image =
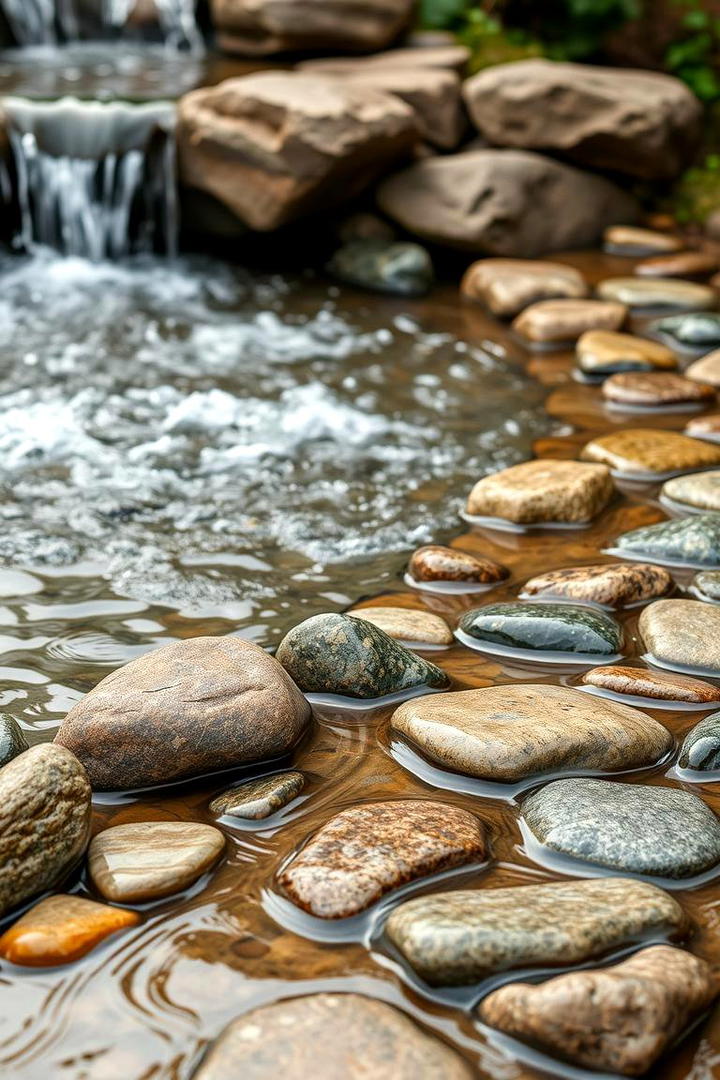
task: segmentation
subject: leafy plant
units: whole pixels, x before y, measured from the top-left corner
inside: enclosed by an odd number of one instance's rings
[[[720,64],[720,20],[709,13],[703,6],[703,0],[676,0],[679,6],[687,9],[681,20],[683,36],[669,46],[665,59],[667,69],[685,81],[701,100],[712,102],[720,99],[720,76],[717,71]]]

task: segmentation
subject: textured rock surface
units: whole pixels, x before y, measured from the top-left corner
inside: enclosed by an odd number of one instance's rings
[[[585,862],[621,871],[671,879],[684,879],[701,873],[717,865],[720,860],[720,821],[702,800],[687,791],[669,787],[643,786],[598,779],[579,778],[553,781],[522,802],[522,814],[528,827],[540,844],[551,850]]]
[[[654,764],[669,752],[674,742],[668,730],[637,709],[587,696],[566,686],[524,684],[499,686],[437,695],[404,703],[392,716],[391,727],[414,743],[427,757],[449,769],[478,778],[503,782],[517,781],[549,771],[574,769],[616,772]]]
[[[87,954],[110,935],[138,924],[141,918],[138,914],[71,895],[56,895],[44,899],[30,909],[0,937],[0,956],[12,964],[31,967],[52,967],[72,962]]]
[[[720,387],[720,349],[716,349],[690,364],[685,371],[686,377],[710,384],[716,387]]]
[[[620,225],[611,227],[606,230],[603,239],[605,250],[609,252],[630,256],[640,256],[681,251],[684,242],[674,234],[633,226]]]
[[[683,951],[665,945],[646,949],[610,969],[567,973],[539,985],[519,983],[500,988],[480,1003],[480,1018],[487,1024],[581,1066],[631,1076],[645,1073],[662,1053],[710,1003],[717,994],[716,978],[707,962]]]
[[[653,72],[617,69],[533,59],[489,67],[466,82],[463,92],[473,121],[480,132],[495,145],[558,152],[586,165],[652,179],[672,177],[684,168],[699,139],[701,110],[697,99],[679,79]]]
[[[440,669],[414,654],[375,626],[357,617],[338,614],[324,614],[309,618],[291,630],[282,641],[277,651],[277,659],[305,692],[321,692],[366,699],[371,699],[425,685],[442,688],[448,685],[449,679]]]
[[[511,318],[517,315],[529,305],[542,300],[562,298],[582,298],[587,295],[588,287],[582,275],[574,268],[558,263],[518,259],[484,259],[473,263],[465,273],[460,287],[463,297],[481,302],[494,314],[500,317]]]
[[[12,715],[8,714],[0,714],[0,768],[29,748],[21,728]]]
[[[669,895],[651,884],[619,878],[611,878],[442,893],[415,898],[397,906],[386,923],[386,933],[416,973],[430,985],[459,985],[475,983],[494,973],[520,968],[577,964],[651,935],[680,936],[688,926],[681,906]]]
[[[693,576],[692,584],[696,589],[710,599],[714,601],[720,600],[720,571],[701,571]]]
[[[712,704],[720,700],[720,689],[705,681],[673,674],[656,672],[652,670],[616,665],[595,668],[583,675],[582,680],[584,684],[607,690],[615,693],[632,695],[665,701]]]
[[[218,818],[225,815],[242,819],[257,820],[265,819],[283,808],[301,793],[305,785],[305,776],[296,770],[246,782],[223,793],[210,803],[210,812]]]
[[[398,800],[381,803],[370,803],[350,808],[335,816],[314,835],[278,876],[280,886],[295,904],[316,917],[331,919],[350,917],[366,909],[387,893],[400,886],[438,872],[482,860],[485,854],[484,828],[474,815],[445,803],[421,800]]]
[[[280,1075],[286,1080],[306,1080],[311,1076],[317,1080],[417,1080],[471,1080],[475,1073],[456,1052],[437,1039],[426,1034],[401,1012],[388,1004],[362,996],[349,994],[319,994],[287,1000],[253,1010],[234,1021],[226,1028],[193,1075],[194,1080],[267,1080]]]
[[[720,675],[720,607],[695,600],[658,600],[643,611],[640,618],[638,629],[646,649],[655,659],[673,666],[707,669]]]
[[[416,296],[425,294],[432,284],[434,275],[432,262],[426,250],[418,244],[403,242],[386,242],[375,240],[357,240],[343,246],[336,251],[328,265],[328,271],[340,281],[362,288],[392,295]]]
[[[687,251],[648,258],[636,265],[634,273],[645,278],[678,277],[703,277],[714,273],[718,268],[718,257],[710,252],[700,251]]]
[[[702,719],[685,737],[682,744],[678,763],[681,768],[702,771],[715,771],[720,769],[720,713],[716,712]]]
[[[362,56],[347,56],[317,57],[304,60],[295,66],[298,70],[324,74],[345,76],[378,69],[390,69],[394,71],[401,69],[436,69],[450,71],[462,75],[470,59],[470,50],[465,46],[456,43],[454,36],[450,35],[449,40],[440,44],[400,47]]]
[[[439,645],[450,645],[453,641],[452,631],[443,617],[427,612],[414,609],[386,606],[388,607],[368,607],[356,610],[355,615],[377,627],[396,640],[406,642]]]
[[[621,535],[615,542],[617,548],[623,553],[645,556],[664,562],[714,567],[720,565],[720,513],[702,513],[689,518],[673,520],[635,529]]]
[[[459,626],[463,632],[478,641],[538,652],[559,652],[586,655],[608,656],[617,654],[622,649],[623,637],[621,628],[609,615],[597,610],[565,603],[537,603],[510,602],[484,606],[467,611],[461,618]]]
[[[89,838],[91,807],[91,790],[86,772],[73,754],[64,748],[50,744],[39,744],[14,758],[0,770],[0,916],[33,896],[58,884],[76,865],[84,853]]]
[[[641,277],[619,277],[602,280],[596,288],[597,296],[607,300],[613,300],[633,308],[674,308],[698,310],[715,305],[717,296],[714,290],[708,286],[679,279],[645,279]]]
[[[307,727],[311,713],[309,705],[278,662],[259,647],[235,637],[201,637],[177,642],[138,658],[105,678],[64,718],[55,741],[71,749],[86,766],[94,788],[104,790],[127,789],[165,783],[238,765],[264,761],[284,755],[296,745]]]
[[[520,524],[540,524],[546,522],[563,522],[571,524],[584,524],[593,519],[609,502],[614,490],[608,469],[603,466],[590,468],[580,462],[548,459],[539,459],[522,463],[483,478],[472,489],[467,502],[468,514],[498,517]]]
[[[677,359],[672,351],[660,343],[637,337],[633,335],[608,331],[590,330],[581,336],[576,345],[577,366],[585,373],[595,375],[611,374],[622,371],[659,369],[664,370],[671,370],[677,367]]]
[[[713,442],[720,441],[720,414],[712,414],[693,418],[688,423],[685,428],[686,435],[700,439],[706,439]]]
[[[587,443],[580,456],[585,460],[604,463],[612,469],[631,474],[660,475],[665,473],[687,471],[720,465],[720,449],[672,431],[665,431],[650,429],[626,429],[596,438]]]
[[[217,862],[226,845],[223,834],[212,826],[190,821],[154,821],[124,824],[108,828],[94,837],[89,850],[89,873],[94,886],[108,900],[123,903],[135,903],[159,899],[173,894],[191,885]]]
[[[627,314],[626,305],[610,300],[542,300],[526,309],[513,321],[513,329],[533,343],[563,343],[576,340],[587,331],[595,330],[618,331],[624,322]]]
[[[651,323],[648,329],[655,332],[666,335],[680,344],[689,348],[714,348],[720,346],[720,314],[713,312],[703,312],[668,316]]]
[[[528,596],[546,598],[560,597],[581,602],[592,602],[611,607],[637,604],[666,594],[672,586],[672,579],[668,571],[661,567],[643,563],[624,564],[620,563],[566,568],[541,574],[527,581],[522,592]]]
[[[602,385],[602,395],[606,401],[621,405],[633,405],[645,407],[656,407],[685,403],[695,406],[712,404],[716,396],[715,388],[707,384],[688,379],[674,372],[659,372],[624,372],[611,375]]]
[[[673,478],[665,482],[661,490],[663,496],[685,506],[701,510],[720,512],[720,470],[713,470],[705,472],[695,473]]]
[[[475,556],[457,549],[438,545],[427,545],[416,550],[411,557],[408,566],[409,573],[417,581],[446,581],[488,584],[499,582],[507,578],[508,570],[492,560]]]
[[[535,154],[518,151],[485,149],[426,159],[384,180],[377,191],[381,209],[408,231],[427,240],[477,254],[529,258],[551,252],[592,245],[610,223],[634,220],[639,212],[635,200],[608,181]]]

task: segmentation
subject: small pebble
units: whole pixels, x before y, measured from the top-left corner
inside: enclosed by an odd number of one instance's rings
[[[615,540],[615,548],[622,555],[634,555],[640,558],[649,558],[661,563],[715,568],[720,565],[720,513],[708,512],[638,528],[622,534]]]
[[[540,660],[543,653],[564,653],[585,656],[614,656],[622,650],[623,638],[621,627],[606,613],[581,606],[564,603],[534,603],[510,602],[484,606],[465,612],[458,627],[467,635],[480,643],[524,650],[536,654]]]
[[[518,259],[486,258],[473,263],[466,272],[462,280],[460,290],[462,295],[468,299],[482,302],[492,314],[502,318],[514,318],[530,305],[543,300],[563,298],[582,298],[587,295],[588,287],[582,275],[574,268],[558,263]]]
[[[141,917],[136,913],[102,904],[72,895],[55,895],[42,900],[28,911],[0,937],[0,956],[9,962],[20,966],[35,967],[52,967],[70,963],[86,955],[110,935],[138,924]]]
[[[670,479],[664,483],[661,489],[661,497],[689,509],[708,511],[720,511],[720,469],[696,473],[692,473]]]
[[[241,819],[258,820],[267,818],[287,805],[302,792],[305,784],[305,779],[302,773],[294,771],[248,781],[217,796],[210,804],[210,812],[216,817],[228,816]]]
[[[601,462],[618,472],[625,474],[652,477],[669,473],[687,471],[720,465],[720,448],[672,431],[647,428],[626,429],[595,438],[586,444],[581,453],[583,460]]]
[[[578,369],[588,375],[607,375],[625,371],[674,370],[677,366],[677,359],[674,353],[663,344],[629,334],[595,330],[591,330],[582,335],[576,344],[576,356]]]
[[[706,277],[718,270],[718,258],[709,252],[701,251],[687,251],[674,254],[662,255],[648,258],[636,265],[634,273],[642,277],[663,278]]]
[[[618,405],[649,408],[680,404],[688,404],[692,406],[712,404],[716,398],[716,391],[713,386],[690,379],[673,372],[626,372],[612,375],[603,382],[602,395],[607,402]]]
[[[659,700],[709,705],[720,701],[720,688],[701,680],[675,674],[655,672],[648,669],[614,665],[595,668],[583,675],[582,683],[615,693]]]
[[[0,713],[0,767],[5,765],[29,748],[21,728],[13,716],[5,713]]]
[[[627,315],[627,307],[623,304],[612,301],[582,299],[545,300],[527,307],[513,322],[513,329],[528,341],[540,344],[564,344],[578,339],[582,334],[592,329],[614,331],[621,329]]]
[[[614,254],[626,255],[630,257],[634,257],[681,251],[684,245],[680,238],[669,233],[631,226],[613,226],[606,229],[603,238],[603,244],[605,251]]]
[[[523,592],[526,597],[560,598],[581,602],[589,602],[611,607],[633,605],[662,596],[672,588],[672,579],[667,569],[647,563],[612,563],[589,566],[574,567],[552,571],[534,577],[525,584]]]
[[[720,387],[720,348],[712,351],[690,364],[686,369],[684,373],[687,378],[710,384],[716,388]]]
[[[408,567],[408,571],[411,577],[420,582],[445,581],[450,582],[469,582],[483,584],[497,583],[508,577],[509,571],[504,567],[490,559],[472,555],[454,548],[431,545],[417,549],[411,557]]]
[[[638,626],[639,634],[647,652],[659,663],[672,669],[698,669],[720,678],[720,607],[697,600],[676,599],[657,601],[642,611]]]
[[[547,523],[587,524],[609,503],[615,490],[607,467],[572,461],[549,459],[537,459],[520,464],[487,476],[478,481],[468,496],[466,509],[469,515],[494,517],[524,525],[537,525]],[[720,462],[720,449],[717,456]]]
[[[701,771],[716,771],[720,769],[720,712],[715,712],[702,720],[686,735],[681,747],[678,764],[680,768]]]
[[[448,624],[442,617],[423,611],[408,608],[386,606],[388,607],[364,607],[350,612],[377,627],[394,639],[407,643],[447,646],[453,643],[453,634]]]
[[[640,277],[618,277],[604,280],[597,285],[596,293],[601,299],[618,302],[630,308],[648,309],[653,308],[667,308],[691,310],[698,310],[715,306],[717,295],[712,287],[679,279],[664,278],[654,279],[647,279]]]

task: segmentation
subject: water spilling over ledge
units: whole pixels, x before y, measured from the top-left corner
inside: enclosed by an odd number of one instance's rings
[[[195,15],[196,0],[91,0],[0,0],[0,11],[5,17],[17,46],[60,45],[75,41],[149,36],[161,39],[169,49],[201,51],[203,46]]]

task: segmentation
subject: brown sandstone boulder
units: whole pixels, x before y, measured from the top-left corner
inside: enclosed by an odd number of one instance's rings
[[[182,182],[216,197],[252,229],[271,230],[292,219],[353,197],[392,164],[408,155],[418,136],[414,112],[395,96],[336,80],[294,72],[264,72],[226,81],[217,86],[194,91],[180,100],[178,119],[179,166]]]
[[[300,70],[317,74],[346,75],[379,68],[400,69],[437,69],[453,71],[460,75],[464,73],[470,58],[470,50],[465,46],[452,43],[440,45],[398,48],[360,57],[322,57],[303,61],[295,67]]]

